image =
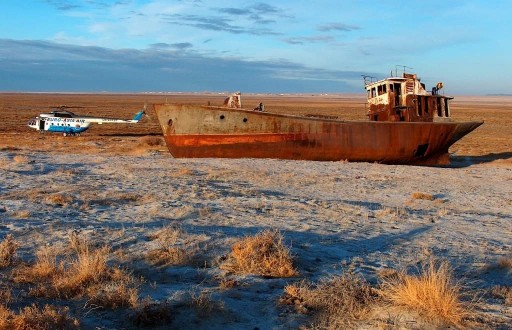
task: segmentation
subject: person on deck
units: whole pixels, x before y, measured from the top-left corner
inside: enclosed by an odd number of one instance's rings
[[[264,107],[263,103],[260,102],[258,106],[255,108],[254,107],[254,111],[258,111],[262,112],[264,111]]]

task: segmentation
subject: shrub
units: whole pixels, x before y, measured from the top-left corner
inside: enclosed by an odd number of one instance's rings
[[[418,199],[429,200],[431,201],[434,200],[434,196],[431,194],[419,192],[414,192],[411,197],[414,199]]]
[[[68,206],[73,200],[70,196],[67,196],[59,193],[55,193],[50,195],[45,198],[46,203],[51,204],[52,204],[64,207]]]
[[[36,253],[36,260],[33,265],[24,267],[18,270],[15,280],[19,282],[25,282],[37,284],[29,291],[32,296],[56,298],[72,298],[85,296],[89,298],[89,303],[105,308],[136,307],[138,300],[138,281],[128,273],[120,269],[109,267],[107,263],[110,248],[104,247],[92,250],[86,240],[72,239],[72,244],[75,250],[73,255],[61,257],[61,261],[57,261],[58,257],[55,252],[51,251],[47,248],[43,248]]]
[[[57,277],[54,282],[55,287],[60,294],[67,298],[71,298],[84,292],[84,288],[90,287],[90,285],[99,283],[109,278],[110,276],[107,264],[109,248],[104,246],[103,248],[92,251],[87,248],[77,253],[76,257],[71,260],[68,264],[67,270],[62,275]]]
[[[211,293],[203,289],[200,293],[192,292],[191,295],[191,299],[189,303],[190,306],[193,307],[200,317],[203,318],[210,316],[214,312],[222,311],[224,307],[223,304],[213,300]]]
[[[16,240],[15,241],[12,235],[8,234],[0,244],[0,268],[6,267],[13,264],[15,259],[17,248],[18,250],[19,244]]]
[[[170,323],[173,315],[171,307],[168,303],[160,303],[147,300],[142,302],[138,308],[134,312],[130,317],[134,325],[138,327],[151,327],[164,325]]]
[[[496,286],[492,288],[491,293],[493,296],[504,300],[504,304],[507,306],[512,306],[512,286]]]
[[[62,272],[62,268],[58,264],[56,258],[57,258],[56,253],[54,250],[48,247],[43,247],[36,252],[36,260],[35,264],[31,268],[30,276],[31,280],[45,278],[50,278],[57,274]]]
[[[5,329],[36,329],[40,330],[67,329],[79,329],[79,321],[75,318],[68,317],[68,308],[58,308],[48,305],[41,309],[34,305],[23,308],[18,314],[11,311],[4,306],[0,304],[0,328]]]
[[[159,146],[164,145],[164,141],[163,141],[162,137],[156,136],[146,136],[139,138],[138,144],[140,145],[138,146],[151,146],[149,147],[155,146]]]
[[[23,155],[17,155],[13,157],[13,161],[18,164],[25,164],[29,162],[29,158],[27,156]]]
[[[152,264],[161,266],[162,265],[184,265],[193,262],[197,252],[199,249],[197,244],[193,240],[193,236],[189,235],[179,227],[167,226],[156,233],[150,236],[150,239],[156,239],[158,242],[159,248],[149,251],[147,257]]]
[[[20,210],[13,213],[13,217],[20,219],[27,219],[31,216],[31,212],[27,210]]]
[[[428,319],[435,322],[442,322],[455,325],[460,325],[463,319],[470,316],[469,304],[462,302],[461,287],[453,278],[452,271],[447,262],[439,262],[431,261],[421,268],[419,274],[415,275],[408,275],[405,270],[398,272],[395,276],[385,277],[381,285],[382,296],[393,305],[405,307],[416,311]]]
[[[119,269],[114,269],[110,275],[108,280],[104,281],[97,285],[90,287],[87,294],[90,298],[88,304],[102,306],[100,307],[113,309],[123,307],[137,307],[138,303],[138,291],[136,281],[127,274]]]
[[[285,286],[285,293],[279,302],[294,305],[296,311],[303,314],[312,314],[315,325],[314,328],[331,329],[339,329],[354,326],[355,322],[365,319],[367,317],[377,301],[377,296],[372,288],[365,280],[358,276],[350,273],[320,281],[316,286],[303,281],[292,285]]]
[[[501,257],[498,259],[497,266],[498,267],[502,269],[512,270],[512,257]]]
[[[223,277],[219,279],[219,289],[221,290],[225,290],[233,288],[240,286],[240,284],[236,279]]]
[[[256,235],[243,238],[233,244],[231,253],[225,263],[220,266],[225,269],[242,274],[255,274],[264,276],[279,277],[292,277],[297,275],[297,272],[293,265],[293,261],[289,250],[285,245],[283,241],[283,236],[277,231],[266,230]]]

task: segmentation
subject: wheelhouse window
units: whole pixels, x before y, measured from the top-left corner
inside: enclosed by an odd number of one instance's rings
[[[382,84],[384,85],[380,85],[377,87],[378,95],[381,95],[386,93],[386,84]]]
[[[448,103],[448,99],[446,97],[444,100],[445,105],[444,109],[445,113],[445,116],[448,117],[450,116]]]
[[[442,100],[442,99],[438,97],[437,99],[436,97],[436,103],[437,113],[439,117],[443,117]]]

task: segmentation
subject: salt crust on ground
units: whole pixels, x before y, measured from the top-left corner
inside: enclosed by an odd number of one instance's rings
[[[0,206],[6,210],[1,213],[0,239],[10,233],[23,244],[18,256],[31,261],[35,247],[64,243],[72,231],[77,231],[94,241],[109,244],[113,251],[124,250],[124,265],[146,279],[141,295],[176,304],[192,291],[209,291],[213,300],[222,304],[222,311],[206,317],[198,317],[176,307],[175,327],[182,328],[263,329],[297,327],[299,316],[282,312],[276,303],[285,285],[299,279],[268,279],[255,276],[239,276],[240,287],[219,291],[217,278],[223,272],[214,261],[227,254],[232,243],[239,238],[271,228],[281,232],[296,259],[300,277],[313,281],[341,273],[351,267],[375,284],[377,270],[416,264],[433,256],[447,259],[455,269],[456,277],[468,279],[475,290],[510,284],[512,275],[487,267],[512,254],[512,169],[477,165],[460,168],[437,168],[337,162],[313,162],[254,159],[173,159],[167,154],[156,153],[144,156],[119,156],[31,153],[25,163],[13,162],[14,152],[2,151],[0,155]],[[197,240],[209,265],[174,266],[158,268],[147,264],[144,257],[156,243],[147,236],[168,225],[178,226]],[[123,328],[126,324],[107,315],[126,311],[105,312],[91,311],[83,323],[84,327]],[[487,313],[512,323],[512,309],[484,299]],[[56,193],[71,197],[69,205],[58,206],[44,201],[45,196]],[[431,194],[435,200],[412,199],[413,192]]]

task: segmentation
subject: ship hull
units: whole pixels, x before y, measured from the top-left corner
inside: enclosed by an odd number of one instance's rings
[[[169,104],[155,104],[154,107],[158,117],[168,149],[175,158],[269,158],[298,160],[375,162],[391,164],[422,164],[429,165],[449,163],[448,149],[451,145],[483,123],[481,122],[396,122],[346,121],[285,115],[231,108]]]

